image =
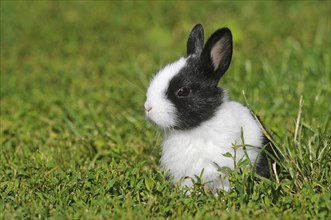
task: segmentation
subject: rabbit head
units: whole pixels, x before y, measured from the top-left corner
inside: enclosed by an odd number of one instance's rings
[[[218,82],[227,70],[231,62],[232,54],[232,36],[231,31],[227,28],[222,28],[213,33],[204,46],[204,33],[202,25],[198,24],[192,30],[187,41],[187,55],[161,69],[153,78],[147,91],[145,105],[145,110],[147,118],[163,129],[190,129],[198,126],[202,123],[211,119],[217,110],[226,99],[225,93],[223,89],[218,87]]]

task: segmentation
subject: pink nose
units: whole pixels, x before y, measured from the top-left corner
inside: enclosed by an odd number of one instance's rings
[[[152,110],[152,106],[150,104],[146,102],[144,105],[145,109],[146,112],[150,112]]]
[[[149,112],[153,109],[152,108],[151,106],[147,106],[146,108],[145,106],[145,110],[148,112]]]

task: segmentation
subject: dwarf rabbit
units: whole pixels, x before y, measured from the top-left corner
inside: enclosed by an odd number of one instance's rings
[[[248,155],[249,159],[256,164],[256,173],[267,178],[270,174],[270,168],[266,152],[260,152],[263,147],[268,144],[266,148],[269,152],[272,145],[263,133],[263,129],[248,108],[237,102],[229,100],[224,89],[218,87],[218,82],[227,70],[231,62],[233,46],[231,31],[227,28],[222,28],[213,33],[204,46],[204,33],[202,25],[198,24],[193,29],[189,36],[187,43],[187,55],[161,69],[152,79],[146,95],[147,99],[144,105],[147,118],[163,129],[163,137],[161,163],[161,167],[168,171],[175,184],[180,181],[183,186],[192,186],[192,178],[202,175],[202,179],[206,182],[207,187],[215,191],[219,189],[229,190],[229,183],[226,177],[218,168],[224,166],[234,169],[234,160],[223,155],[228,152],[233,153],[233,144],[242,144],[242,135],[246,145],[256,147],[246,147],[247,153],[246,155],[243,148],[239,148],[236,153],[238,160]]]

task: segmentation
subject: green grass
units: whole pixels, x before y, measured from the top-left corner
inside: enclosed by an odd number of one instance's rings
[[[165,2],[78,2],[39,1],[33,2],[1,1],[1,89],[0,180],[0,219],[26,218],[79,219],[121,218],[130,219],[158,218],[257,219],[331,219],[331,198],[331,121],[330,18],[330,1],[274,2]],[[234,37],[234,52],[233,63],[221,83],[229,92],[231,98],[245,103],[245,96],[250,106],[262,119],[273,135],[277,145],[284,156],[281,173],[269,180],[261,179],[244,168],[242,176],[235,172],[230,174],[234,190],[222,193],[216,198],[204,190],[203,183],[197,181],[194,191],[188,196],[177,186],[172,186],[159,167],[159,146],[162,140],[160,131],[145,120],[143,105],[147,86],[151,77],[161,66],[175,60],[186,51],[185,45],[189,32],[196,23],[204,23],[206,38],[219,27],[227,26],[232,29]],[[298,107],[301,95],[304,105]]]

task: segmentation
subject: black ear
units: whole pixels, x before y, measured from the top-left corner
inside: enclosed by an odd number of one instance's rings
[[[202,52],[201,57],[203,65],[207,67],[207,71],[213,74],[216,79],[220,79],[225,72],[228,68],[231,62],[233,45],[232,40],[232,36],[231,31],[227,28],[221,28],[211,35],[206,44]]]
[[[192,30],[189,36],[187,43],[187,55],[195,54],[200,55],[201,52],[203,48],[204,42],[204,32],[203,27],[201,24],[197,24]]]

